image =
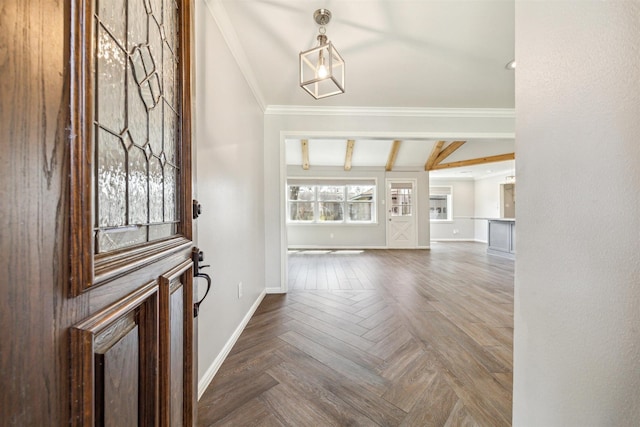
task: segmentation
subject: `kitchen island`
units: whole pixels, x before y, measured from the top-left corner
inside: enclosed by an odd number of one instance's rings
[[[485,218],[488,222],[488,246],[487,253],[511,259],[515,259],[516,247],[515,239],[516,235],[515,228],[515,218]]]

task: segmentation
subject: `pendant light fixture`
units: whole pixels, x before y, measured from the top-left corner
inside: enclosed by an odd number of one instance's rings
[[[313,16],[315,21],[319,26],[318,45],[306,51],[300,52],[299,56],[300,70],[300,86],[312,96],[316,99],[319,99],[338,94],[344,93],[345,69],[345,64],[342,58],[331,42],[327,39],[325,26],[331,21],[331,12],[327,9],[319,9],[315,11]]]

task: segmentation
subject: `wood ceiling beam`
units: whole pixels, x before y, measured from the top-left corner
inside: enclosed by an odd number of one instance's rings
[[[431,169],[434,169],[436,165],[440,164],[441,162],[454,152],[463,145],[464,145],[466,141],[453,141],[453,142],[443,149],[437,157]]]
[[[450,168],[461,167],[481,164],[497,162],[515,159],[515,153],[507,153],[509,154],[504,154],[473,159],[440,164],[434,165],[431,170],[436,170]]]
[[[304,170],[308,170],[310,166],[309,159],[309,147],[308,140],[306,139],[302,139],[301,141],[302,157],[302,167]]]
[[[425,164],[424,170],[426,171],[431,170],[437,158],[440,153],[445,141],[437,141],[434,145],[431,152],[429,157]]]
[[[394,140],[393,143],[391,150],[389,154],[387,162],[385,168],[386,171],[391,171],[393,168],[398,152],[400,148],[401,142],[400,140]]]
[[[346,171],[350,171],[352,166],[352,158],[355,142],[355,140],[348,140],[347,143],[345,159],[344,170]]]

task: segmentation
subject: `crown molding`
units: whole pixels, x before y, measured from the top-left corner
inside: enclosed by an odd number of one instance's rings
[[[265,101],[254,74],[249,64],[248,58],[241,44],[234,28],[223,5],[221,0],[204,0],[209,12],[218,26],[223,37],[242,74],[255,98],[263,112],[267,109]]]
[[[434,117],[457,118],[515,118],[515,109],[511,108],[418,108],[374,107],[329,107],[274,105],[268,105],[265,110],[265,114],[270,115],[314,115],[337,116],[375,116],[398,117]]]

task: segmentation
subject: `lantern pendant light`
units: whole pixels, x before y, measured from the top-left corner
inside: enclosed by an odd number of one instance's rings
[[[316,99],[325,98],[334,95],[340,94],[345,92],[345,65],[344,61],[332,43],[327,39],[325,25],[329,23],[331,18],[331,12],[326,9],[317,9],[314,14],[314,20],[319,26],[318,45],[306,51],[300,52],[299,56],[300,70],[300,86],[312,96]]]

